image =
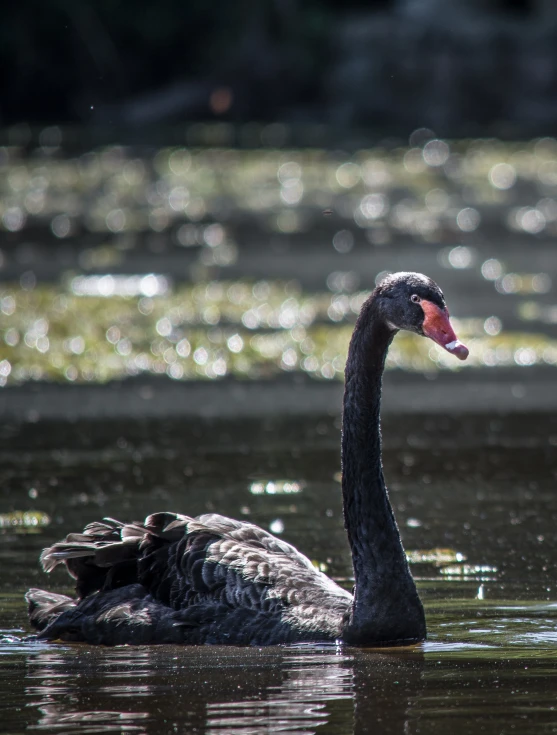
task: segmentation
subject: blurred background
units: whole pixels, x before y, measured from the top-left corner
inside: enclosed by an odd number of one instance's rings
[[[239,124],[255,121],[334,126],[323,139],[306,137],[302,143],[339,145],[338,128],[349,127],[352,143],[375,141],[388,135],[406,138],[413,129],[426,125],[442,136],[484,136],[488,133],[509,138],[552,133],[557,116],[555,43],[557,36],[557,9],[551,0],[351,0],[341,3],[330,0],[302,2],[295,0],[242,0],[232,5],[193,0],[184,5],[176,0],[163,0],[157,3],[101,0],[80,2],[27,0],[9,9],[2,22],[0,56],[4,80],[0,114],[4,126],[19,123],[108,125],[121,143],[141,135],[134,126],[216,120]],[[289,137],[275,133],[258,142],[272,146],[287,142]],[[247,136],[246,144],[255,145],[259,138]]]
[[[557,309],[551,296],[555,265],[551,240],[557,230],[557,144],[552,136],[557,120],[557,6],[542,0],[376,0],[372,2],[244,2],[223,7],[205,3],[64,2],[27,2],[11,9],[2,25],[3,94],[0,103],[0,240],[1,315],[0,383],[11,386],[40,382],[95,383],[165,373],[172,380],[270,377],[292,372],[322,380],[341,379],[348,333],[363,300],[381,273],[398,269],[424,271],[442,283],[463,336],[475,341],[466,369],[501,367],[522,369],[555,366]],[[448,354],[403,335],[393,349],[388,367],[430,373],[457,368]]]

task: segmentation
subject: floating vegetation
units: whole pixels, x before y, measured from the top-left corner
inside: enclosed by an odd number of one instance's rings
[[[66,240],[87,233],[123,237],[139,233],[170,234],[177,246],[202,246],[207,262],[226,264],[235,260],[235,244],[221,224],[232,210],[258,215],[270,230],[289,234],[308,230],[325,209],[365,233],[371,245],[387,245],[400,234],[424,242],[438,242],[443,232],[466,236],[482,231],[486,223],[497,221],[503,229],[530,237],[541,234],[557,235],[557,140],[550,138],[512,144],[495,140],[447,141],[432,138],[410,147],[363,149],[350,154],[316,149],[293,150],[172,147],[150,152],[115,145],[74,156],[38,149],[30,153],[15,146],[0,148],[0,162],[6,174],[0,178],[0,228],[10,232],[24,232],[27,228],[43,226],[58,240]],[[354,242],[350,230],[341,227],[331,243],[339,253],[349,252]],[[516,193],[528,186],[533,195],[518,204]],[[467,267],[466,260],[455,256],[454,268]]]
[[[264,495],[299,494],[305,486],[304,481],[282,480],[264,480],[251,483],[249,490],[252,495]]]
[[[506,331],[501,323],[517,299],[529,299],[512,308],[525,323],[557,324],[556,306],[532,301],[551,292],[552,276],[528,264],[525,273],[482,250],[495,225],[506,236],[529,238],[557,235],[557,141],[549,138],[513,144],[493,140],[450,142],[428,137],[417,146],[360,150],[352,154],[321,150],[244,150],[173,147],[154,151],[112,146],[74,156],[55,150],[0,147],[0,229],[10,233],[5,251],[0,252],[0,270],[7,266],[17,273],[18,284],[0,286],[0,386],[35,381],[102,382],[143,374],[166,375],[175,380],[272,377],[283,372],[303,372],[317,379],[341,379],[351,327],[369,291],[361,290],[357,265],[344,257],[356,251],[374,254],[398,243],[414,243],[425,252],[436,246],[438,264],[487,285],[504,312],[479,319],[455,320],[459,337],[469,342],[470,356],[464,365],[435,344],[399,333],[388,355],[387,369],[429,372],[503,366],[557,365],[557,340],[548,335]],[[322,292],[305,293],[297,282],[218,280],[237,259],[240,246],[265,248],[275,241],[290,248],[302,232],[310,232],[314,240],[339,263],[323,279]],[[43,286],[33,267],[38,254],[62,276],[55,286]],[[247,245],[242,241],[247,223],[254,228]],[[176,285],[172,275],[192,281],[195,285]],[[137,274],[131,253],[144,261]],[[144,273],[145,264],[162,272]]]
[[[484,565],[455,564],[443,567],[440,571],[441,574],[452,579],[465,581],[474,580],[488,581],[493,580],[498,570],[496,566]]]
[[[526,321],[538,321],[545,324],[557,324],[557,304],[541,304],[531,301],[526,301],[519,305],[518,311],[520,318]]]
[[[115,283],[127,284],[127,279],[110,281],[111,296],[89,295],[74,290],[74,280],[64,292],[49,286],[40,286],[28,291],[8,286],[0,290],[0,386],[39,380],[78,382],[102,382],[143,374],[166,375],[173,379],[217,379],[230,375],[242,378],[268,378],[283,372],[300,371],[319,379],[343,379],[346,352],[355,317],[369,293],[337,294],[328,292],[304,294],[296,283],[221,281],[171,288],[167,280],[155,275],[129,281],[142,292],[165,288],[167,292],[156,296],[112,292]],[[457,331],[470,348],[470,357],[464,365],[432,342],[401,332],[396,338],[387,358],[386,369],[425,371],[469,369],[475,367],[557,365],[557,340],[544,335],[502,331],[498,318],[455,320]]]
[[[151,297],[166,294],[169,289],[169,280],[163,276],[151,274],[146,275],[114,276],[109,274],[101,276],[77,276],[71,280],[71,291],[77,296],[98,296],[103,297],[122,296],[126,297],[133,296],[140,296]]]
[[[22,533],[36,532],[42,527],[48,526],[51,521],[50,517],[45,513],[41,511],[14,511],[0,514],[0,529],[6,530],[7,529]]]
[[[424,563],[433,564],[437,566],[458,562],[459,563],[465,561],[466,557],[461,553],[449,548],[436,548],[429,550],[410,550],[405,553],[410,564],[417,564]]]

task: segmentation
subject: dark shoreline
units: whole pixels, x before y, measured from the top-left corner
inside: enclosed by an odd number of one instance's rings
[[[278,418],[283,417],[340,416],[343,389],[342,382],[314,380],[300,375],[285,375],[277,379],[245,381],[230,379],[215,381],[175,381],[165,378],[137,378],[103,384],[26,383],[20,386],[9,386],[0,390],[0,415],[4,422],[31,423],[46,420],[92,420],[189,418],[206,419]],[[529,412],[551,412],[557,410],[556,370],[549,368],[490,369],[425,375],[396,372],[387,373],[384,380],[382,415],[476,413],[500,415]]]

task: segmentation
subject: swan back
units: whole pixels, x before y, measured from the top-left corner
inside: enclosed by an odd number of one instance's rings
[[[147,517],[144,523],[125,524],[112,519],[90,524],[81,534],[71,534],[63,541],[44,550],[41,559],[46,572],[63,562],[76,581],[77,600],[71,610],[57,598],[55,604],[30,592],[29,598],[34,607],[32,619],[46,637],[63,632],[64,616],[70,616],[75,629],[76,610],[86,615],[81,627],[83,639],[87,639],[88,621],[96,615],[95,636],[100,628],[99,618],[107,629],[103,642],[121,639],[126,627],[133,638],[135,628],[141,627],[143,640],[147,623],[155,616],[167,622],[164,635],[185,642],[241,643],[264,644],[306,640],[333,640],[339,637],[352,604],[352,596],[315,568],[309,559],[289,544],[252,524],[233,520],[217,514],[206,514],[195,518],[173,513],[157,513]]]

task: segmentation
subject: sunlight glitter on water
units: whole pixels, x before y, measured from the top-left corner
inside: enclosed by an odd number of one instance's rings
[[[372,722],[398,730],[441,732],[450,724],[451,732],[467,734],[470,722],[482,725],[485,732],[495,733],[514,725],[513,731],[532,732],[520,718],[526,703],[534,701],[550,714],[553,709],[555,647],[534,647],[501,644],[504,630],[495,643],[454,640],[433,640],[409,649],[360,650],[314,645],[264,649],[245,649],[156,647],[149,649],[93,649],[86,647],[13,643],[1,645],[5,673],[11,672],[10,698],[25,708],[12,710],[11,721],[23,724],[32,716],[35,730],[73,732],[78,721],[80,732],[130,731],[140,733],[179,731],[258,733],[262,732],[310,733],[318,727],[324,731],[364,733]],[[27,665],[19,689],[13,687],[13,677],[26,657]],[[505,700],[505,709],[499,709],[498,689]],[[94,710],[87,703],[95,700]]]
[[[59,455],[42,449],[21,464],[13,453],[4,457],[2,484],[11,505],[22,503],[21,488],[33,487],[38,495],[27,499],[51,517],[51,524],[40,526],[38,534],[20,536],[7,527],[0,533],[0,559],[7,573],[0,591],[0,626],[6,636],[0,645],[0,683],[12,706],[6,723],[13,731],[29,726],[44,731],[74,732],[78,721],[80,732],[127,731],[143,734],[168,730],[211,732],[315,732],[367,732],[371,723],[393,730],[468,733],[471,724],[491,735],[510,730],[531,735],[533,725],[520,718],[534,700],[544,722],[557,725],[553,715],[557,649],[557,606],[547,578],[554,554],[551,532],[555,498],[548,479],[552,456],[530,444],[519,451],[509,440],[513,432],[551,434],[552,418],[539,416],[509,424],[496,442],[492,433],[485,462],[469,461],[462,447],[443,449],[442,461],[431,457],[439,442],[434,434],[422,450],[385,451],[385,471],[393,488],[391,497],[426,610],[429,639],[424,644],[407,648],[364,650],[312,645],[265,649],[184,648],[168,647],[110,649],[21,641],[26,624],[23,593],[27,586],[48,585],[61,589],[67,578],[49,580],[36,571],[40,548],[94,518],[106,515],[143,517],[159,503],[193,513],[217,510],[267,526],[274,518],[286,518],[283,536],[351,587],[338,484],[338,454],[322,433],[297,443],[302,454],[297,458],[279,448],[246,454],[229,451],[226,444],[213,455],[189,453],[184,475],[183,442],[193,447],[185,426],[171,428],[157,450],[155,427],[148,431],[150,447],[131,438],[112,447]],[[268,486],[268,482],[305,484],[302,493],[250,493],[252,483]],[[468,425],[460,418],[460,433],[482,439],[482,421]],[[456,564],[466,567],[467,579],[442,574],[443,569]],[[409,429],[407,416],[389,427],[387,437]],[[443,462],[460,463],[459,479],[445,474]],[[418,433],[427,438],[428,419],[420,420]],[[245,426],[231,433],[236,447]],[[421,525],[407,525],[406,518],[421,517]],[[533,467],[537,469],[537,489],[531,489]],[[519,533],[510,519],[524,519]],[[419,481],[427,463],[428,485]],[[293,442],[298,422],[286,432]],[[452,548],[440,543],[452,535]],[[404,474],[410,465],[415,477]]]

